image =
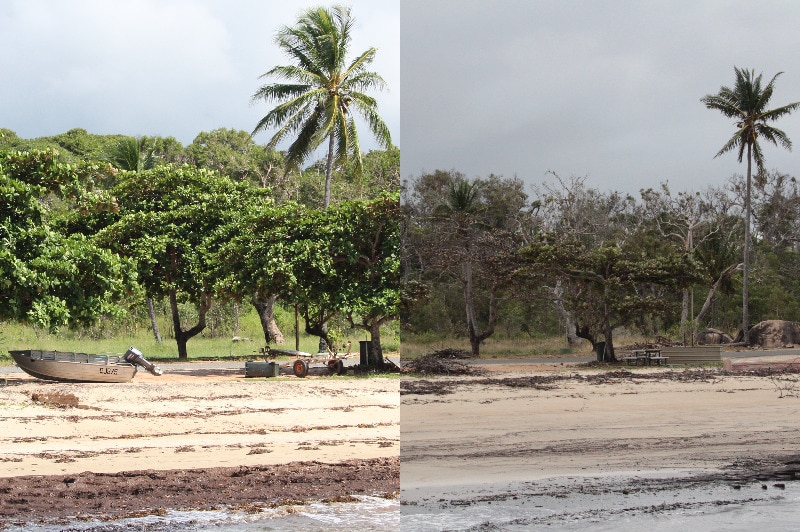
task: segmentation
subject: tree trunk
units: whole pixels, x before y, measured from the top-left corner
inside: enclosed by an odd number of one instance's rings
[[[198,323],[189,330],[184,331],[181,326],[177,297],[177,291],[171,290],[169,296],[173,323],[178,351],[178,358],[184,360],[188,359],[188,355],[187,346],[188,340],[200,333],[206,326],[206,315],[211,305],[210,297],[206,295],[201,295],[201,302],[197,305],[198,313]]]
[[[326,211],[329,206],[331,199],[331,190],[333,166],[333,154],[335,146],[335,139],[332,131],[329,138],[329,145],[326,165],[325,188],[323,202],[323,207]]]
[[[682,302],[680,324],[680,330],[681,336],[685,339],[688,328],[690,297],[689,289],[682,289]]]
[[[254,294],[252,300],[253,305],[256,309],[259,316],[266,344],[269,345],[272,343],[279,344],[283,344],[285,341],[283,333],[280,330],[275,320],[274,309],[277,298],[274,294],[264,299],[262,299],[258,294]]]
[[[606,325],[603,330],[604,340],[600,343],[587,325],[576,327],[576,334],[581,338],[585,339],[591,343],[594,351],[599,362],[617,362],[613,345],[613,327]]]
[[[607,362],[618,362],[615,356],[615,352],[613,344],[613,329],[611,326],[607,326],[604,332],[605,340],[605,353],[604,360]]]
[[[162,338],[160,332],[157,322],[152,298],[148,297],[147,296],[146,301],[149,315],[153,332],[155,339],[158,343],[162,343]]]
[[[564,292],[562,285],[562,281],[558,280],[555,287],[549,289],[553,296],[553,302],[559,315],[564,322],[567,342],[570,347],[576,347],[580,345],[582,340],[577,334],[576,329],[577,328],[573,313],[565,309],[563,296]]]
[[[711,308],[717,292],[722,283],[729,279],[736,270],[737,270],[744,265],[741,263],[726,268],[710,288],[704,303],[696,318],[696,321],[699,325],[703,320]]]
[[[748,164],[747,169],[745,207],[745,236],[744,249],[743,272],[743,284],[742,325],[743,339],[745,346],[749,345],[749,317],[748,313],[749,295],[749,275],[750,253],[750,234],[751,212],[751,173],[752,167],[751,144],[748,143],[747,150]]]
[[[312,305],[305,305],[299,308],[304,320],[306,333],[320,338],[318,352],[323,353],[327,353],[327,347],[332,345],[328,334],[329,330],[328,323],[335,314],[335,312],[327,314],[324,308],[316,308]]]
[[[606,342],[599,342],[594,334],[590,330],[589,326],[585,325],[580,326],[576,325],[575,332],[577,336],[586,340],[592,345],[592,348],[596,355],[598,361],[603,361],[605,358],[605,348]]]
[[[384,359],[382,351],[380,330],[381,326],[381,320],[371,320],[369,325],[370,339],[370,351],[371,365],[379,369],[383,369],[384,365]]]
[[[489,316],[486,328],[480,333],[475,307],[472,268],[472,263],[466,261],[462,266],[464,290],[465,309],[467,326],[471,348],[472,356],[476,358],[480,356],[480,346],[482,342],[493,334],[497,319],[497,301],[495,297],[495,286],[491,286],[489,297]]]

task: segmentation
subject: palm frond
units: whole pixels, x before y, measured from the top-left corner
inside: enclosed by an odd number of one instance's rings
[[[348,79],[362,72],[371,64],[375,57],[377,51],[374,47],[367,50],[353,60],[343,73],[343,79]]]
[[[353,94],[353,105],[358,112],[366,121],[373,135],[381,147],[386,148],[390,147],[392,144],[391,134],[389,129],[377,111],[375,101],[371,98],[360,93]]]
[[[286,158],[287,170],[298,167],[326,139],[332,139],[333,152],[327,155],[341,166],[347,161],[350,153],[356,160],[357,169],[361,168],[360,149],[357,130],[352,114],[354,110],[365,118],[372,132],[381,144],[388,147],[392,144],[389,131],[377,112],[377,100],[361,92],[371,89],[384,90],[386,83],[377,73],[366,71],[376,55],[376,48],[368,49],[348,63],[347,55],[354,23],[347,6],[309,8],[299,16],[295,25],[280,27],[274,41],[290,60],[290,65],[275,66],[260,78],[278,78],[283,81],[264,85],[257,90],[251,99],[280,102],[258,122],[253,132],[277,128],[267,146],[273,148],[290,135],[297,135],[287,151]],[[332,178],[327,171],[326,182]]]
[[[386,88],[386,84],[381,76],[374,72],[364,71],[353,76],[347,80],[347,85],[350,90],[360,92],[373,89],[381,91]]]

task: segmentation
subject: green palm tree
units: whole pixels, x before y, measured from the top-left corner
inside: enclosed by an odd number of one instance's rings
[[[107,160],[120,170],[140,172],[146,170],[154,168],[157,160],[156,151],[154,143],[147,144],[147,139],[139,137],[125,137],[111,147],[107,156]]]
[[[743,271],[743,341],[748,343],[749,318],[748,313],[750,248],[751,196],[752,165],[754,161],[758,172],[757,179],[765,180],[764,157],[759,142],[760,138],[791,151],[791,141],[783,131],[768,124],[789,114],[800,105],[800,101],[773,109],[766,109],[773,94],[775,81],[782,72],[775,75],[766,86],[762,87],[762,74],[756,76],[753,70],[735,68],[736,82],[733,88],[722,86],[717,94],[710,94],[700,99],[708,108],[720,111],[727,117],[734,119],[737,131],[719,151],[715,157],[736,149],[738,153],[738,160],[741,164],[746,151],[747,163],[745,205],[745,233]]]
[[[362,170],[361,151],[352,111],[361,115],[382,147],[391,147],[391,134],[378,113],[376,100],[362,92],[374,88],[382,91],[386,84],[378,74],[367,70],[376,55],[376,48],[370,48],[348,63],[347,55],[353,24],[349,7],[335,6],[331,8],[312,8],[302,13],[294,27],[284,26],[277,32],[276,43],[294,63],[287,66],[277,66],[260,77],[278,77],[285,81],[262,86],[254,95],[252,99],[281,102],[257,123],[253,133],[279,127],[267,145],[273,148],[288,135],[297,135],[285,154],[286,172],[297,168],[327,139],[328,147],[325,181],[324,208],[329,207],[332,175],[334,164],[341,165],[351,156],[355,163],[354,169],[358,175]]]

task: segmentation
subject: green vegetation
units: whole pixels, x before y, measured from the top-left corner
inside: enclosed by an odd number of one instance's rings
[[[122,323],[102,320],[93,328],[61,331],[54,333],[17,322],[0,322],[0,363],[11,363],[8,349],[40,349],[94,353],[100,354],[123,353],[131,345],[137,347],[149,360],[162,362],[177,361],[177,348],[175,342],[159,342],[154,339],[146,318],[142,313],[137,319]],[[215,309],[216,323],[194,341],[187,360],[202,360],[249,359],[262,356],[257,353],[264,345],[260,322],[255,309],[249,307],[246,311],[239,313],[233,309]],[[362,331],[346,328],[346,324],[334,323],[333,329],[342,353],[346,352],[346,341],[352,342],[351,353],[359,354],[359,342],[369,339]],[[287,333],[286,343],[280,348],[295,349],[294,315],[290,311],[278,309],[278,326]],[[382,334],[384,355],[398,354],[400,347],[399,342],[398,325],[394,323],[385,327]],[[299,350],[310,353],[316,353],[319,338],[307,334],[300,330]],[[169,318],[164,312],[159,312],[159,322],[163,330],[170,334]],[[236,316],[236,331],[230,329],[231,323],[225,319],[230,316]],[[235,336],[242,341],[232,341]]]
[[[289,135],[295,138],[286,153],[285,164],[287,172],[297,169],[324,141],[328,140],[323,207],[327,208],[331,201],[331,187],[334,165],[344,166],[349,160],[356,175],[362,173],[362,157],[354,115],[361,115],[380,145],[385,148],[392,147],[389,130],[378,113],[376,100],[362,91],[370,89],[383,89],[386,83],[377,73],[367,70],[378,50],[371,47],[350,61],[348,55],[354,21],[349,7],[335,6],[329,9],[319,7],[308,9],[301,14],[295,26],[280,27],[275,40],[279,47],[292,61],[291,65],[274,67],[261,77],[278,77],[284,81],[262,86],[254,95],[252,99],[281,102],[257,123],[253,133],[278,128],[267,146],[273,148]]]
[[[269,147],[256,146],[248,132],[223,129],[200,133],[188,148],[171,137],[127,137],[120,135],[95,135],[77,128],[53,137],[23,140],[12,131],[0,128],[0,321],[6,329],[20,323],[16,341],[31,341],[30,330],[39,342],[64,342],[54,349],[66,350],[70,342],[97,342],[99,338],[136,339],[147,321],[155,343],[138,343],[154,356],[170,352],[161,342],[163,328],[175,342],[178,359],[189,359],[188,340],[208,338],[201,349],[205,354],[235,350],[220,339],[238,333],[240,317],[256,314],[261,333],[248,335],[274,345],[285,340],[277,319],[288,308],[304,322],[304,344],[312,333],[334,348],[355,330],[368,333],[374,365],[383,366],[382,337],[397,338],[391,324],[399,314],[399,150],[391,146],[389,131],[378,114],[376,101],[360,91],[384,88],[379,74],[367,70],[377,51],[372,47],[348,63],[352,24],[349,7],[308,9],[294,26],[281,28],[276,42],[297,64],[274,68],[267,73],[301,84],[263,86],[255,97],[284,101],[256,126],[256,130],[278,127]],[[361,155],[353,114],[361,115],[386,152]],[[330,141],[328,158],[303,169],[299,167],[325,138]],[[300,132],[286,153],[273,148],[282,137]],[[320,167],[325,167],[325,183],[318,180]],[[331,201],[335,177],[337,201]]]

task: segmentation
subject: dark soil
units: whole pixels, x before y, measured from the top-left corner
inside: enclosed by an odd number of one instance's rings
[[[52,522],[69,518],[86,519],[96,518],[108,521],[121,518],[163,514],[167,509],[190,510],[206,510],[226,508],[257,512],[263,508],[291,504],[302,504],[313,501],[334,502],[351,500],[353,494],[395,498],[399,492],[399,458],[381,458],[369,460],[350,460],[335,464],[316,462],[298,462],[271,466],[212,468],[161,471],[155,470],[131,471],[107,474],[85,472],[75,475],[0,477],[0,526],[36,522]]]

